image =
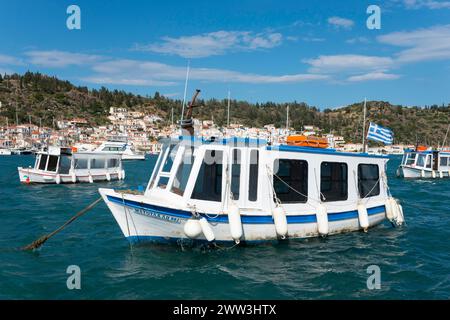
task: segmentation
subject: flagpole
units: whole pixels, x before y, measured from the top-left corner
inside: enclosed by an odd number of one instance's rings
[[[362,133],[363,133],[362,141],[363,149],[363,153],[367,152],[366,151],[366,141],[365,137],[366,133],[365,131],[366,115],[366,97],[364,101],[363,114],[363,129]]]

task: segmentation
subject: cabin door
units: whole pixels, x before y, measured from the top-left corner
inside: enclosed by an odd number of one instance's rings
[[[438,170],[439,166],[439,152],[435,152],[437,151],[433,152],[433,170]]]
[[[247,147],[243,148],[230,148],[229,161],[230,190],[234,201],[241,209],[254,209],[259,207],[258,204],[260,203],[259,194],[260,182],[259,153],[259,149],[252,149]]]

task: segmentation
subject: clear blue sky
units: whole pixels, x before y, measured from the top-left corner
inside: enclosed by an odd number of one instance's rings
[[[243,0],[211,1],[123,1],[45,0],[12,1],[0,0],[0,72],[24,72],[28,70],[54,75],[80,85],[96,88],[103,86],[151,96],[156,91],[171,97],[182,98],[187,64],[190,60],[191,72],[188,97],[196,87],[202,89],[202,97],[225,98],[229,88],[233,98],[256,102],[271,101],[282,102],[303,101],[321,108],[336,107],[363,100],[383,100],[406,105],[450,104],[450,1],[425,0],[349,1],[247,1]],[[366,25],[366,9],[371,3],[381,7],[381,30],[369,30]],[[81,10],[81,30],[69,30],[66,26],[67,6],[77,4]]]

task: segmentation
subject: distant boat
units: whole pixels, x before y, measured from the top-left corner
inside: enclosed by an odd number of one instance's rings
[[[420,146],[413,150],[410,149],[405,151],[402,161],[397,170],[397,176],[407,178],[450,178],[450,152],[434,150],[428,150],[426,147]]]
[[[11,150],[3,148],[1,148],[0,151],[0,156],[5,156],[12,155],[12,154]]]
[[[122,156],[122,160],[145,160],[145,153],[141,153],[136,151],[133,146],[129,144],[126,137],[120,136],[115,136],[117,137],[112,137],[108,139],[108,140],[104,142],[97,148],[93,151],[95,152],[107,154],[119,154]]]
[[[45,183],[49,184],[72,183],[87,182],[91,183],[101,181],[119,180],[125,178],[125,172],[122,167],[121,156],[117,154],[113,155],[93,152],[73,152],[72,148],[49,147],[47,151],[38,152],[36,158],[34,167],[24,168],[18,167],[20,182],[25,183]]]

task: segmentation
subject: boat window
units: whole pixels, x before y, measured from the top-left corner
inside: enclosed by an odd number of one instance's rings
[[[348,196],[348,169],[346,163],[330,162],[322,162],[321,167],[321,183],[320,187],[321,193],[321,199],[326,202],[331,201],[336,201],[347,200]]]
[[[58,156],[50,155],[49,158],[47,169],[47,171],[50,171],[55,172],[57,168],[58,160]]]
[[[192,197],[194,199],[212,201],[216,201],[220,202],[222,193],[222,164],[223,152],[215,150],[207,150],[205,153],[205,157],[199,171],[193,192]]]
[[[234,200],[239,200],[240,194],[240,184],[241,162],[241,150],[237,149],[233,149],[232,154],[231,175],[231,190],[233,197]]]
[[[79,158],[81,159],[75,159],[75,163],[74,168],[77,169],[87,169],[88,167],[88,159],[83,159]]]
[[[448,166],[448,159],[450,158],[445,157],[441,157],[440,160],[440,166]]]
[[[170,172],[179,146],[178,144],[174,144],[169,147],[169,152],[162,169],[162,172]]]
[[[251,150],[250,154],[250,158],[249,179],[249,189],[248,200],[251,201],[256,201],[257,199],[258,183],[258,175],[259,155],[259,151],[257,150]]]
[[[416,165],[421,167],[425,167],[425,158],[426,156],[422,154],[418,156],[417,163]]]
[[[156,178],[162,163],[166,151],[168,147],[165,143],[160,153],[155,166],[153,170],[151,178],[151,182],[149,184],[149,188],[153,187]]]
[[[408,155],[407,159],[405,164],[408,165],[413,165],[415,163],[416,153],[412,153]]]
[[[101,169],[105,168],[105,159],[91,159],[90,168],[93,169]]]
[[[44,154],[42,154],[40,158],[39,169],[40,170],[44,170],[46,169],[46,165],[48,157],[48,155]]]
[[[432,157],[431,155],[427,155],[427,168],[431,168],[432,164]]]
[[[167,186],[169,181],[169,177],[160,177],[159,182],[158,180],[158,184],[157,186],[162,189],[165,189]]]
[[[108,158],[107,163],[108,168],[113,168],[118,167],[118,159],[109,159]]]
[[[71,166],[71,158],[67,156],[62,156],[60,157],[59,172],[62,174],[68,174],[70,170]]]
[[[183,197],[190,174],[194,161],[194,147],[186,147],[180,164],[177,170],[171,190],[173,192]]]
[[[273,185],[277,198],[283,203],[307,203],[308,187],[308,162],[303,160],[281,159],[277,159],[274,163],[274,168]]]
[[[379,171],[378,165],[372,164],[358,164],[358,187],[361,199],[362,198],[376,196],[380,194]]]

